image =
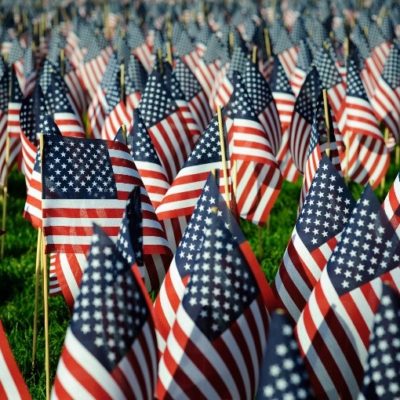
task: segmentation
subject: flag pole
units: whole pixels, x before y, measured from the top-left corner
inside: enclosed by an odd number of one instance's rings
[[[386,181],[386,177],[384,175],[383,177],[380,184],[381,193],[383,193],[385,188]],[[386,127],[385,126],[384,133],[384,138],[385,146],[389,138],[389,129]]]
[[[254,46],[252,50],[252,63],[255,64],[257,63],[257,55],[258,47],[256,46]]]
[[[173,65],[173,56],[172,45],[171,41],[168,41],[166,45],[167,47],[167,60],[172,67]]]
[[[41,256],[42,246],[41,242],[42,236],[42,228],[38,228],[37,243],[36,255],[35,276],[35,288],[34,309],[33,332],[32,357],[32,371],[34,368],[36,359],[37,343],[38,321],[39,292],[40,283],[41,263]]]
[[[350,140],[350,136],[352,133],[352,131],[350,131],[345,133],[345,158],[346,162],[345,179],[346,183],[350,182],[349,181],[349,156]]]
[[[45,349],[45,366],[46,388],[46,400],[50,400],[50,373],[49,350],[49,322],[48,291],[48,280],[47,261],[47,257],[45,253],[45,247],[44,232],[42,229],[41,242],[41,261],[43,276],[43,296],[44,318]],[[40,135],[40,155],[42,165],[43,167],[43,154],[44,136],[42,132]]]
[[[162,54],[162,50],[160,47],[157,51],[157,55],[160,71],[161,74],[163,74],[163,69]]]
[[[396,147],[395,152],[395,164],[398,168],[400,164],[400,145],[399,143]]]
[[[226,161],[225,144],[224,131],[222,115],[222,111],[220,106],[218,106],[217,109],[218,120],[219,132],[220,141],[221,153],[222,164],[224,173],[224,186],[225,190],[226,202],[228,206],[229,209],[230,207],[229,186],[228,181],[227,160]]]
[[[326,149],[326,154],[330,159],[330,134],[331,128],[330,123],[329,112],[329,108],[327,90],[323,88],[323,95],[324,109],[325,121],[327,132],[327,143],[328,145]]]
[[[268,59],[270,59],[272,55],[272,51],[271,46],[270,37],[268,28],[264,28],[264,36],[265,48]]]
[[[120,66],[120,99],[125,105],[125,67],[124,63],[121,63]]]
[[[60,68],[61,76],[64,77],[65,73],[65,54],[64,49],[60,49]]]

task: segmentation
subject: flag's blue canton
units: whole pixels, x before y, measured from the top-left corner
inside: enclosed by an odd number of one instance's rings
[[[69,113],[73,114],[74,112],[72,107],[68,99],[67,95],[67,91],[66,91],[62,81],[59,79],[55,78],[48,87],[45,99],[46,99],[46,105],[49,111],[53,113]]]
[[[113,199],[117,198],[117,191],[107,147],[105,143],[99,140],[85,140],[73,138],[56,137],[45,140],[43,161],[44,193],[45,198],[55,199],[59,198],[82,199]]]
[[[342,79],[335,65],[333,60],[327,50],[326,51],[323,47],[320,51],[316,57],[316,65],[323,88],[328,89],[342,82]]]
[[[307,158],[310,157],[310,156],[317,144],[323,144],[320,142],[324,139],[326,141],[325,125],[324,120],[320,118],[320,113],[321,107],[319,106],[314,114],[311,130],[310,140],[308,149]]]
[[[304,23],[303,19],[300,15],[296,20],[292,29],[290,36],[291,39],[294,44],[298,45],[301,41],[306,39],[308,35],[304,25]]]
[[[261,74],[258,69],[256,65],[249,61],[247,61],[245,70],[243,76],[243,81],[246,87],[248,94],[251,98],[255,113],[258,115],[266,109],[273,99],[272,95],[271,90],[267,82]]]
[[[366,399],[396,399],[400,398],[400,299],[399,294],[384,284],[380,305],[374,319],[374,325],[369,347],[368,358],[363,383],[363,388],[362,392]]]
[[[87,48],[87,51],[84,58],[84,62],[86,63],[99,56],[102,49],[101,46],[96,38],[94,34],[92,34],[92,38],[88,42],[85,47]]]
[[[238,73],[244,74],[247,60],[249,59],[248,54],[245,54],[245,53],[241,47],[237,46],[236,46],[233,52],[229,68],[229,75],[230,75],[235,71],[240,72]]]
[[[382,34],[386,40],[391,41],[395,38],[395,29],[392,21],[389,15],[385,15],[383,18],[381,26],[381,30]]]
[[[147,127],[150,127],[161,121],[176,111],[177,107],[163,81],[163,78],[158,71],[153,71],[149,77],[143,94],[140,103],[140,110]]]
[[[339,295],[349,291],[389,271],[400,264],[400,247],[398,238],[383,211],[372,189],[368,186],[359,200],[350,217],[349,221],[341,235],[341,239],[330,259],[327,268],[331,280]]]
[[[43,133],[45,135],[56,135],[60,136],[62,135],[58,127],[55,123],[53,118],[49,115],[44,114],[40,114],[39,117],[39,133]]]
[[[80,293],[74,305],[74,311],[70,328],[79,341],[108,371],[112,371],[129,350],[134,340],[139,334],[149,315],[147,304],[141,290],[130,269],[131,265],[126,261],[109,237],[98,227],[94,225],[92,242],[87,265],[82,280]]]
[[[370,48],[373,49],[378,46],[385,42],[385,39],[380,31],[380,30],[376,24],[377,23],[372,22],[369,26],[368,31],[368,40]]]
[[[177,55],[182,56],[190,53],[194,51],[194,47],[188,34],[185,30],[182,30],[178,41],[176,42],[175,49]]]
[[[359,74],[359,70],[357,65],[354,59],[350,58],[348,61],[347,70],[347,96],[357,97],[362,99],[368,101],[368,98],[363,84]]]
[[[293,95],[293,92],[288,79],[285,71],[278,57],[274,56],[274,64],[272,73],[269,81],[272,92],[281,93],[285,93]]]
[[[309,46],[305,40],[302,40],[299,47],[299,50],[297,62],[297,67],[301,69],[303,71],[308,72],[313,60],[313,56],[311,50]]]
[[[26,49],[24,56],[24,67],[23,65],[24,75],[25,77],[29,77],[33,72],[35,68],[34,61],[33,52],[31,48],[32,47],[30,47]]]
[[[105,96],[108,108],[107,112],[110,113],[117,105],[120,101],[121,92],[120,85],[120,78],[118,72],[115,76],[114,80],[105,88]]]
[[[126,35],[129,47],[132,49],[135,49],[145,43],[145,40],[141,30],[140,29],[133,21],[131,21],[128,26]]]
[[[8,108],[9,94],[9,68],[7,68],[0,79],[0,111],[6,112]]]
[[[2,57],[0,57],[0,79],[4,77],[3,76],[7,69],[7,65],[4,61]]]
[[[269,399],[309,399],[314,398],[306,368],[301,356],[296,339],[295,340],[293,327],[288,317],[281,312],[274,312],[271,318],[266,350],[263,358],[263,362],[260,374],[260,382],[256,400]]]
[[[299,113],[309,124],[312,124],[313,120],[314,113],[318,104],[318,100],[320,99],[321,87],[319,76],[316,68],[312,67],[311,71],[308,74],[304,83],[296,100],[295,107],[295,112]]]
[[[180,84],[177,78],[173,72],[171,65],[168,63],[164,63],[165,67],[164,68],[164,72],[163,76],[165,85],[168,89],[172,97],[172,99],[177,100],[186,100],[185,94],[184,93],[181,88]]]
[[[175,68],[174,73],[176,77],[180,84],[180,86],[185,95],[186,99],[190,100],[201,91],[201,87],[197,79],[191,71],[183,61],[179,59],[177,59]]]
[[[125,39],[120,36],[119,37],[119,38],[116,49],[117,51],[117,58],[119,63],[123,63],[125,64],[129,60],[130,54],[130,50]]]
[[[201,250],[204,238],[204,232],[206,227],[210,227],[213,221],[211,217],[214,213],[218,213],[220,209],[220,194],[214,178],[211,173],[198,200],[195,208],[175,255],[176,265],[181,277],[183,277],[190,274],[196,261],[196,256]]]
[[[217,37],[213,35],[211,30],[207,23],[201,27],[200,31],[198,30],[197,30],[195,38],[200,43],[207,45],[207,49],[209,48],[210,44],[210,39],[213,37]],[[191,26],[193,31],[195,26],[196,27],[194,24]]]
[[[189,167],[221,161],[221,149],[219,139],[219,133],[218,120],[215,116],[206,129],[200,137],[193,150],[184,165],[183,168]]]
[[[46,94],[50,85],[51,84],[53,80],[53,76],[56,72],[54,67],[52,63],[48,60],[46,60],[41,71],[39,82],[44,94]]]
[[[237,118],[241,118],[255,121],[259,121],[256,114],[251,100],[242,81],[241,75],[237,72],[234,72],[232,77],[233,91],[232,95],[227,108],[227,114],[231,119]]]
[[[296,230],[309,250],[317,248],[342,231],[347,222],[354,207],[354,201],[343,179],[331,162],[328,157],[324,156],[320,162],[319,167],[315,175],[305,201],[296,225]]]
[[[117,243],[117,247],[124,258],[131,265],[136,262],[138,266],[143,266],[143,226],[141,204],[141,188],[137,185],[133,190],[129,197],[121,224]]]
[[[127,95],[128,95],[136,91],[143,92],[148,78],[148,74],[140,61],[133,55],[131,55],[129,60],[128,67],[126,83],[126,91]]]
[[[156,30],[154,35],[153,54],[157,55],[158,54],[158,50],[161,49],[163,54],[165,51],[165,43],[162,32],[160,30]]]
[[[203,42],[200,42],[200,40],[198,40],[198,37],[200,37],[200,30],[198,26],[196,21],[192,20],[188,23],[187,27],[188,33],[191,39],[195,39],[199,41],[200,43],[203,43],[206,44],[208,39],[207,37]]]
[[[160,161],[152,143],[150,136],[142,119],[140,111],[137,108],[134,112],[134,125],[128,140],[130,145],[132,157],[133,157],[135,161],[144,161],[156,164],[161,165]]]
[[[212,341],[225,332],[244,312],[260,293],[254,277],[243,255],[237,242],[230,231],[225,225],[224,219],[213,213],[212,224],[204,229],[204,241],[200,252],[196,256],[196,261],[190,275],[190,280],[186,288],[182,303],[186,311],[195,322],[196,326]]]
[[[271,40],[273,45],[274,53],[278,54],[293,47],[293,44],[290,39],[289,35],[287,31],[282,25],[280,22],[276,22],[271,28],[269,33],[270,33]]]
[[[210,64],[214,62],[221,57],[221,53],[223,52],[223,47],[219,40],[215,34],[213,34],[209,39],[207,44],[207,48],[204,54],[203,59],[206,64]]]
[[[109,60],[109,62],[106,69],[102,79],[100,85],[103,90],[106,90],[109,86],[113,84],[117,78],[119,70],[119,66],[115,53],[113,53]]]
[[[359,25],[357,24],[354,28],[351,36],[353,41],[361,55],[364,60],[368,58],[370,53],[370,50],[369,45],[364,33]]]
[[[390,87],[394,90],[400,87],[400,51],[399,46],[393,45],[387,60],[384,67],[382,75],[383,79],[387,82]]]
[[[11,66],[13,64],[24,56],[24,52],[22,48],[17,39],[14,39],[12,42],[8,57],[8,61]]]
[[[320,21],[313,19],[312,20],[312,26],[311,31],[312,33],[310,39],[318,46],[322,46],[324,42],[328,37],[326,29],[324,27]]]

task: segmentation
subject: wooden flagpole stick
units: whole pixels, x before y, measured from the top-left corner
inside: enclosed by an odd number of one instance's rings
[[[234,34],[231,30],[231,32],[229,32],[229,39],[228,37],[229,47],[230,55],[232,55],[234,48],[235,42],[234,44],[235,40]]]
[[[61,76],[63,76],[64,78],[65,72],[65,56],[64,49],[60,49],[60,68]]]
[[[257,53],[258,49],[257,46],[254,46],[252,50],[252,63],[255,64],[257,63]]]
[[[120,66],[120,97],[121,101],[125,104],[125,67],[124,63],[121,63]]]
[[[166,45],[167,47],[167,60],[172,67],[173,65],[173,56],[172,45],[171,41],[168,41]]]
[[[226,202],[228,206],[229,209],[230,207],[230,197],[229,190],[228,177],[227,164],[225,148],[225,139],[222,115],[222,111],[220,106],[218,106],[217,109],[218,120],[219,132],[220,141],[221,153],[222,164],[224,173],[224,186],[225,190]]]
[[[400,145],[399,143],[396,147],[395,152],[395,163],[396,167],[399,167],[400,165]]]
[[[157,51],[157,55],[160,71],[161,74],[163,74],[163,65],[162,54],[162,50],[160,47]]]
[[[124,123],[121,127],[122,131],[122,134],[124,141],[125,146],[127,143],[127,128],[125,124]]]
[[[271,43],[270,41],[269,30],[266,28],[264,28],[264,36],[265,48],[268,59],[270,59],[272,55]]]
[[[48,291],[48,278],[47,261],[47,257],[45,253],[45,246],[44,233],[42,229],[41,244],[41,261],[43,276],[43,296],[44,318],[45,349],[45,366],[46,388],[46,400],[50,400],[50,370],[49,347],[49,322]],[[42,165],[43,165],[43,153],[44,137],[43,132],[40,136],[40,153]]]
[[[326,154],[329,159],[330,155],[330,130],[331,132],[329,113],[329,108],[327,90],[323,88],[323,95],[324,109],[325,121],[327,133],[327,143]]]
[[[348,183],[349,181],[349,159],[350,141],[350,135],[353,133],[350,131],[345,134],[345,158],[346,162],[345,177],[345,182]]]
[[[380,184],[381,193],[383,193],[385,188],[386,181],[386,177],[384,175],[383,177]],[[389,130],[386,126],[384,129],[384,141],[386,144],[389,138]]]
[[[41,241],[42,237],[42,229],[40,228],[38,229],[37,246],[36,254],[35,277],[35,288],[34,309],[33,332],[32,357],[32,370],[34,369],[36,358],[37,343],[38,323],[39,299],[40,276],[41,270],[41,259],[42,245]]]

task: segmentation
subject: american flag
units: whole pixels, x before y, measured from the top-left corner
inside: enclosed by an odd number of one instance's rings
[[[197,118],[195,118],[190,107],[185,94],[182,89],[179,81],[170,64],[168,63],[164,63],[163,72],[164,82],[166,87],[171,94],[172,99],[177,103],[178,109],[179,114],[182,116],[184,124],[186,125],[187,130],[190,134],[193,144],[197,141],[200,136],[202,131],[199,124],[198,126]]]
[[[190,70],[192,74],[195,74],[196,70],[199,65],[200,61],[200,57],[197,51],[188,34],[184,29],[181,33],[179,39],[175,44],[175,53]]]
[[[371,99],[371,104],[373,107],[376,115],[380,122],[383,122],[397,143],[400,143],[400,50],[398,46],[393,45],[384,66],[383,72],[379,79],[373,96]]]
[[[264,224],[267,220],[270,212],[276,200],[280,190],[282,179],[278,165],[272,152],[268,138],[254,111],[251,100],[246,91],[239,73],[234,71],[232,79],[234,90],[229,103],[227,128],[230,148],[231,171],[236,202],[240,216],[257,224]]]
[[[266,281],[259,280],[259,265],[249,264],[239,243],[227,226],[230,222],[215,212],[210,215],[211,225],[204,228],[204,241],[194,263],[167,340],[165,349],[160,361],[156,394],[160,399],[187,396],[191,398],[254,398],[257,388],[259,372],[265,347],[269,316],[263,299],[262,288]]]
[[[197,125],[200,129],[201,133],[207,127],[212,117],[212,111],[205,93],[197,79],[185,62],[178,59],[175,66],[174,73],[179,83],[187,101],[191,112],[196,121]]]
[[[349,178],[361,184],[365,184],[371,182],[375,188],[385,175],[390,162],[390,156],[371,105],[366,94],[362,81],[361,81],[357,64],[354,58],[349,57],[347,65],[347,83],[346,98],[342,105],[341,118],[339,122],[339,128],[346,137],[349,145],[348,156],[344,158],[342,165],[342,170],[347,172]]]
[[[128,138],[128,143],[130,147],[130,151],[153,206],[155,210],[163,199],[170,186],[166,173],[155,150],[149,134],[144,123],[139,110],[137,108],[134,112],[134,123]]]
[[[293,160],[289,150],[289,129],[295,105],[295,97],[283,67],[278,58],[274,56],[272,74],[269,82],[277,109],[281,126],[282,138],[281,144],[277,158],[283,178],[291,182],[296,182],[299,174],[293,162]]]
[[[5,399],[26,400],[30,400],[31,396],[21,373],[12,353],[2,322],[0,321],[0,396]]]
[[[176,101],[174,101],[168,89],[163,82],[163,76],[156,70],[150,75],[140,102],[140,111],[151,138],[161,162],[165,169],[170,183],[173,180],[189,155],[193,146],[192,140],[183,116]]]
[[[281,145],[281,141],[282,137],[278,111],[270,88],[267,82],[259,71],[256,65],[248,60],[246,63],[242,76],[247,92],[251,99],[256,114],[264,129],[268,136],[272,151],[275,157],[277,155]]]
[[[400,239],[400,174],[398,174],[389,191],[384,201],[383,206],[385,212]]]
[[[156,217],[132,159],[126,146],[118,142],[57,137],[44,138],[44,144],[42,166],[44,231],[46,238],[46,251],[52,251],[72,253],[86,253],[90,244],[93,222],[103,226],[105,231],[111,238],[116,239],[127,200],[134,186],[142,186],[142,205],[145,215],[145,225],[151,231],[148,236],[145,231],[145,245],[153,246],[158,249],[169,248],[165,238],[163,230]]]
[[[132,49],[133,54],[135,54],[149,73],[153,66],[153,57],[150,48],[146,42],[142,32],[141,31],[134,21],[130,21],[128,25],[126,34],[129,47]]]
[[[289,148],[294,162],[297,169],[303,174],[307,159],[307,155],[311,133],[311,130],[314,114],[318,106],[321,93],[321,83],[317,69],[313,66],[308,74],[304,83],[296,100],[292,121],[289,130]]]
[[[147,72],[143,65],[135,55],[131,55],[128,62],[127,66],[127,70],[125,78],[126,107],[128,115],[132,116],[134,111],[139,107],[141,96],[147,82],[148,76]]]
[[[87,266],[83,275],[80,293],[75,303],[72,319],[67,332],[57,370],[52,393],[54,399],[69,397],[118,398],[152,398],[157,378],[157,348],[151,302],[147,295],[136,267],[132,270],[131,265],[113,242],[99,227],[95,225]]]
[[[316,56],[315,61],[321,83],[322,88],[326,90],[328,95],[329,103],[336,118],[336,120],[340,120],[340,113],[342,108],[342,104],[346,96],[346,87],[336,66],[334,61],[326,48],[322,48]]]
[[[24,83],[24,66],[23,62],[24,56],[24,50],[21,45],[18,39],[14,39],[8,56],[8,62],[10,66],[15,72],[20,87],[23,87]]]
[[[296,67],[291,76],[290,77],[290,81],[291,87],[295,95],[297,96],[300,90],[311,67],[313,60],[313,56],[310,48],[306,40],[302,40],[300,43],[299,48]]]
[[[375,316],[368,352],[368,356],[362,386],[362,391],[358,398],[362,400],[376,398],[385,398],[390,399],[400,398],[400,361],[399,357],[400,351],[399,329],[400,323],[400,300],[399,293],[395,291],[387,285],[383,285],[382,294],[379,307]]]
[[[368,186],[359,200],[352,213],[338,243],[310,297],[297,323],[296,332],[302,354],[306,361],[310,375],[317,397],[332,397],[355,398],[358,394],[363,374],[363,366],[367,355],[370,331],[376,309],[379,302],[382,281],[392,273],[400,274],[400,267],[400,243],[371,188]]]
[[[35,62],[35,58],[33,52],[32,47],[28,47],[25,51],[23,64],[24,68],[24,83],[22,89],[23,89],[23,93],[25,97],[33,91],[37,77],[37,74]]]
[[[175,178],[156,211],[158,216],[163,220],[184,216],[190,217],[201,193],[210,172],[214,170],[222,170],[222,162],[218,120],[217,116],[215,116],[196,144],[191,154]]]
[[[278,399],[309,399],[315,397],[312,390],[304,363],[301,357],[297,342],[294,335],[294,328],[288,317],[281,309],[273,313],[271,317],[267,342],[267,347],[264,355],[262,367],[260,373],[260,381],[256,398],[257,400]]]
[[[328,158],[324,155],[317,165],[318,169],[315,175],[293,232],[274,282],[274,288],[283,305],[294,320],[297,321],[301,312],[305,306],[314,287],[318,281],[340,237],[342,231],[349,218],[354,205],[354,201],[341,176]]]
[[[9,67],[0,59],[1,66],[0,64],[0,129],[0,147],[1,151],[0,162],[0,168],[1,182],[4,182],[5,177],[6,173],[6,162],[5,157],[8,133],[7,127],[8,117],[9,88]]]
[[[290,38],[292,43],[296,46],[298,46],[301,42],[302,41],[306,40],[308,36],[306,28],[304,19],[300,14],[295,21],[290,32]]]

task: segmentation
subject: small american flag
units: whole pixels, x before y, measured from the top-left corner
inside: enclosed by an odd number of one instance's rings
[[[201,248],[191,269],[189,281],[186,286],[166,343],[165,349],[160,361],[156,394],[160,399],[187,396],[191,398],[254,398],[257,388],[259,372],[265,347],[269,316],[264,303],[262,292],[266,281],[260,281],[258,273],[259,265],[250,265],[238,241],[229,229],[229,220],[215,212],[210,215],[211,224],[204,229],[204,238]]]
[[[379,307],[375,316],[368,353],[361,393],[358,398],[362,400],[376,398],[384,398],[391,399],[400,398],[400,361],[399,357],[400,351],[399,329],[400,323],[400,299],[398,291],[395,291],[387,285],[383,285],[382,294]]]
[[[319,103],[321,91],[321,85],[319,75],[316,68],[312,67],[306,78],[304,83],[296,100],[292,121],[289,130],[289,148],[295,164],[298,170],[303,173],[306,165],[308,148],[311,134],[311,130],[314,114]]]
[[[295,97],[283,67],[278,57],[274,57],[271,77],[269,82],[278,112],[281,126],[282,137],[281,144],[277,158],[283,178],[291,182],[296,182],[299,174],[293,162],[293,160],[289,150],[289,129],[295,105]]]
[[[281,145],[281,141],[282,137],[278,111],[269,85],[259,71],[256,65],[248,60],[247,59],[242,76],[247,92],[251,99],[256,114],[264,129],[268,136],[272,151],[275,157],[277,155]]]
[[[200,63],[200,57],[197,51],[188,34],[185,30],[182,30],[178,40],[176,41],[175,46],[175,52],[180,59],[185,63],[190,70],[193,75]]]
[[[400,242],[371,188],[368,185],[352,213],[338,243],[310,297],[297,323],[296,330],[302,354],[305,358],[317,397],[329,396],[333,397],[354,398],[358,395],[363,374],[363,365],[367,356],[369,337],[375,311],[378,306],[382,282],[387,277],[392,280],[391,274],[399,275],[400,253]]]
[[[293,91],[297,96],[299,92],[310,69],[313,60],[313,56],[309,45],[306,40],[302,40],[299,46],[299,50],[297,60],[297,64],[295,69],[290,77],[290,83]]]
[[[283,305],[294,320],[297,321],[301,312],[305,306],[314,287],[318,281],[340,237],[342,231],[349,218],[354,205],[352,197],[345,184],[344,180],[325,155],[317,165],[318,169],[312,181],[311,186],[293,232],[274,282],[275,290]]]
[[[270,212],[276,200],[280,190],[282,179],[278,165],[272,152],[269,140],[255,113],[250,97],[247,93],[239,73],[234,71],[232,81],[235,88],[229,103],[227,127],[230,146],[231,173],[234,183],[236,174],[236,184],[235,197],[240,216],[257,224],[264,224],[267,220]]]
[[[369,101],[359,74],[359,70],[356,61],[353,57],[349,57],[347,65],[347,81],[346,98],[342,105],[341,118],[339,122],[339,127],[343,134],[347,136],[349,145],[348,156],[343,160],[342,167],[342,171],[348,171],[348,176],[354,181],[364,185],[370,181],[375,188],[385,175],[390,163],[390,156],[371,105]]]
[[[278,399],[309,399],[314,397],[306,369],[301,357],[297,342],[294,335],[294,328],[288,317],[281,311],[275,311],[271,317],[267,342],[267,347],[264,355],[262,367],[260,373],[260,381],[256,398],[257,400]]]
[[[170,183],[173,180],[189,155],[193,145],[184,117],[179,110],[179,106],[173,99],[168,89],[163,82],[163,76],[157,71],[153,71],[148,80],[147,84],[140,102],[140,111],[160,160],[166,171]]]
[[[67,332],[56,375],[51,398],[79,397],[90,396],[94,398],[152,398],[157,376],[157,348],[151,302],[147,295],[136,267],[132,270],[131,265],[112,241],[99,227],[95,225],[87,266],[83,275],[80,293],[75,303],[73,316]]]
[[[0,320],[0,391],[1,397],[5,399],[26,400],[30,400],[31,398],[28,388],[24,380],[12,353],[2,322]]]
[[[153,59],[150,48],[146,42],[142,32],[139,28],[134,21],[130,21],[127,28],[127,39],[129,47],[131,48],[133,52],[138,58],[148,72],[151,71],[153,64]]]
[[[393,45],[387,60],[386,60],[382,74],[379,79],[373,96],[371,99],[371,104],[373,107],[379,121],[384,123],[397,143],[400,143],[400,50],[398,46]]]
[[[387,216],[395,230],[400,239],[400,174],[398,174],[384,201],[383,206]]]

